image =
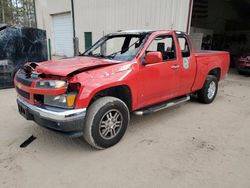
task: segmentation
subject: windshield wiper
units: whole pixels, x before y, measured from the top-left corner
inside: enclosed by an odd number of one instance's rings
[[[105,56],[101,54],[93,54],[90,56],[96,57],[100,57],[104,58]]]
[[[117,51],[119,52],[115,52],[107,56],[104,57],[107,58],[109,59],[109,58],[113,59],[117,54],[121,52],[122,51]]]
[[[87,56],[100,58],[98,57],[103,58],[105,57],[105,56],[101,54],[84,54],[84,53],[79,56]]]

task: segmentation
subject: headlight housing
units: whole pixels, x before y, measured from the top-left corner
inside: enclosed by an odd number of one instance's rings
[[[73,108],[76,100],[76,97],[77,93],[75,92],[71,92],[73,93],[69,93],[55,96],[49,95],[45,95],[44,98],[44,104],[47,105],[56,107],[65,108]]]
[[[43,88],[56,89],[60,88],[67,87],[67,82],[63,80],[40,80],[42,81],[38,81],[36,84],[36,87],[39,88]]]

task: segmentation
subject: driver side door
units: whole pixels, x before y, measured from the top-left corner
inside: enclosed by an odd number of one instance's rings
[[[174,36],[167,34],[169,35],[159,35],[153,38],[151,42],[145,51],[144,56],[142,58],[139,72],[138,77],[139,88],[138,97],[138,104],[140,104],[140,107],[148,106],[159,102],[173,98],[177,95],[178,84],[178,80],[176,72],[180,66],[178,63],[175,45]],[[152,64],[147,64],[143,61],[148,52],[161,52],[163,59],[163,61]]]

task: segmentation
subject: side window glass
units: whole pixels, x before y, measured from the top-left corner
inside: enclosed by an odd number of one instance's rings
[[[153,52],[157,51],[162,53],[162,56],[164,61],[171,60],[176,58],[175,46],[174,44],[173,37],[169,35],[160,35],[162,36],[157,36],[151,43],[148,47],[146,51],[146,53],[149,52]]]
[[[182,55],[182,57],[189,57],[190,55],[190,49],[186,38],[184,37],[178,37],[178,41],[181,49]]]

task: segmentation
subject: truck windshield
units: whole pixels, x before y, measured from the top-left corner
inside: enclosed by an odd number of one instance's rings
[[[120,35],[109,35],[102,38],[85,52],[81,55],[86,56],[91,56],[99,58],[104,58],[116,60],[121,61],[128,61],[133,59],[137,54],[141,48],[143,44],[146,34],[122,34]]]

